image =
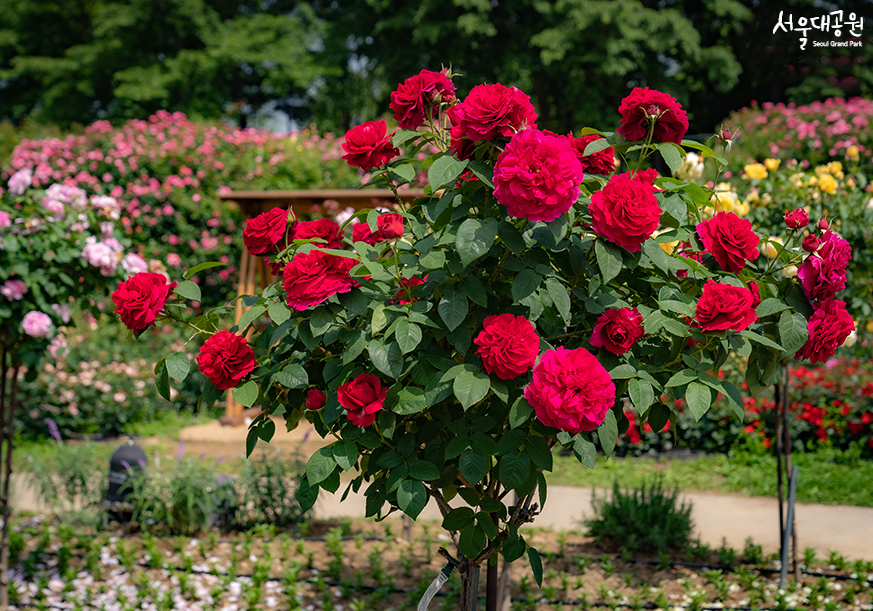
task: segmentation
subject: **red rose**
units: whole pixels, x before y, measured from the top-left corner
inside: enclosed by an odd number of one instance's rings
[[[393,158],[399,155],[400,151],[391,144],[391,136],[387,134],[387,126],[384,120],[366,122],[351,129],[347,132],[342,146],[346,153],[342,158],[346,160],[348,164],[368,171],[376,167],[383,165]]]
[[[804,209],[800,208],[792,211],[786,211],[784,215],[784,220],[787,227],[793,229],[800,229],[806,227],[809,222],[809,217],[807,213]]]
[[[712,331],[731,330],[740,331],[745,329],[757,320],[757,314],[752,306],[753,296],[749,289],[718,283],[708,279],[697,305],[695,320],[703,331]]]
[[[623,99],[618,110],[622,116],[622,120],[617,132],[630,141],[644,140],[648,134],[651,118],[655,118],[654,141],[680,143],[687,132],[689,125],[686,113],[675,98],[664,93],[646,88],[634,88],[628,96]]]
[[[524,396],[534,409],[540,421],[547,425],[572,433],[595,430],[605,419],[606,413],[614,405],[616,389],[609,374],[593,355],[582,347],[571,351],[559,346],[556,350],[549,350],[544,353],[539,363],[533,368],[533,381],[524,389]]]
[[[583,169],[565,138],[547,135],[534,128],[522,131],[515,135],[498,157],[494,170],[494,195],[498,202],[506,206],[508,214],[514,217],[546,222],[554,220],[569,210],[577,200],[581,192],[580,185],[583,180]]]
[[[424,69],[419,74],[407,79],[398,86],[397,90],[391,93],[389,106],[394,112],[394,119],[398,121],[399,128],[416,129],[424,123],[426,119],[433,117],[441,102],[449,103],[455,100],[455,87],[452,81],[442,72],[435,72]]]
[[[823,362],[833,357],[836,348],[842,345],[855,328],[852,316],[847,312],[844,301],[832,299],[827,299],[819,303],[813,305],[813,313],[808,322],[808,340],[804,345],[795,355],[795,359],[808,359],[813,363]]]
[[[820,248],[814,253],[807,257],[797,271],[807,298],[811,301],[824,300],[834,296],[845,288],[847,278],[846,271],[849,262],[852,258],[851,248],[847,241],[831,231],[826,231],[822,238]]]
[[[459,125],[451,127],[450,134],[450,150],[453,156],[459,159],[464,160],[473,159],[476,147],[475,142],[464,137],[464,129]]]
[[[719,212],[712,218],[697,225],[697,231],[704,246],[705,251],[712,255],[722,269],[729,272],[738,273],[745,268],[747,260],[754,260],[759,256],[758,246],[760,239],[751,229],[751,222],[746,219],[742,219],[732,212]]]
[[[347,410],[347,417],[355,426],[364,427],[372,425],[376,418],[376,413],[383,408],[383,403],[387,395],[388,388],[383,388],[380,379],[374,375],[363,373],[352,380],[338,387],[338,400],[341,406]]]
[[[585,173],[604,175],[610,174],[615,171],[615,154],[614,147],[609,147],[600,151],[587,155],[584,154],[587,146],[592,142],[604,138],[596,133],[575,138],[570,135],[564,136],[571,145]]]
[[[652,182],[654,172],[638,172],[633,177],[627,173],[612,176],[609,181],[603,188],[592,195],[589,208],[592,218],[592,227],[598,235],[632,252],[640,251],[642,245],[658,227],[662,211],[654,194],[655,188]]]
[[[748,282],[748,288],[752,296],[752,308],[756,308],[762,301],[760,297],[758,284],[755,282]]]
[[[167,283],[165,276],[157,273],[140,272],[120,283],[111,296],[117,308],[114,312],[128,329],[138,333],[144,330],[154,322],[158,314],[165,304],[171,291],[177,286],[176,282]]]
[[[312,388],[314,389],[309,389],[305,403],[306,410],[318,410],[324,407],[326,403],[326,396],[321,390]]]
[[[599,317],[592,332],[590,343],[596,347],[603,348],[617,355],[623,354],[629,351],[635,342],[645,334],[642,324],[643,318],[636,308],[616,308],[608,310]]]
[[[249,374],[256,366],[255,352],[248,346],[246,339],[229,331],[219,331],[208,339],[200,349],[197,360],[201,372],[219,389],[226,390],[237,386],[245,376]]]
[[[482,359],[484,368],[489,374],[493,373],[500,379],[509,380],[529,371],[534,364],[539,353],[540,340],[532,323],[525,318],[507,313],[485,317],[483,329],[474,340],[478,348],[477,353]]]
[[[405,305],[417,300],[414,296],[413,296],[410,302],[409,296],[410,292],[414,294],[414,288],[423,284],[427,281],[428,275],[425,275],[423,279],[415,277],[409,278],[401,278],[400,282],[400,286],[393,300],[390,302],[393,304]]]
[[[815,234],[810,234],[803,239],[802,246],[803,249],[808,252],[811,253],[815,252],[821,245],[821,241]]]
[[[302,221],[295,224],[292,229],[290,238],[296,240],[314,239],[319,238],[325,240],[326,244],[315,243],[316,246],[323,248],[342,248],[342,243],[340,240],[340,225],[335,221],[326,217],[312,221]]]
[[[348,273],[357,264],[356,260],[326,253],[317,248],[308,253],[298,253],[285,267],[283,273],[284,280],[282,286],[287,294],[286,301],[291,308],[300,311],[321,303],[333,295],[350,291],[357,284]]]
[[[244,243],[250,254],[255,255],[267,254],[275,251],[277,245],[285,238],[287,227],[288,211],[277,207],[246,221],[246,225],[243,234]]]
[[[378,215],[377,220],[378,233],[384,239],[394,239],[402,237],[404,233],[403,215],[392,213]]]
[[[465,137],[471,141],[490,140],[500,136],[509,137],[527,127],[534,127],[538,116],[530,101],[530,97],[514,87],[507,87],[498,83],[491,85],[476,85],[464,101],[446,110],[453,124],[458,130],[458,137]]]
[[[376,244],[377,242],[387,240],[378,230],[375,232],[371,232],[368,222],[364,221],[365,222],[359,222],[353,225],[352,236],[352,242],[363,242],[372,245]]]

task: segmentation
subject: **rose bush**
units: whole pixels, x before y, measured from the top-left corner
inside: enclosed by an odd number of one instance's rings
[[[509,561],[527,554],[537,580],[542,578],[541,561],[518,527],[533,520],[548,496],[544,471],[551,470],[553,448],[566,447],[585,465],[594,467],[594,435],[607,455],[613,452],[619,433],[628,430],[627,402],[657,431],[674,418],[671,406],[681,399],[695,419],[701,419],[721,393],[741,419],[744,403],[738,387],[717,374],[731,353],[747,359],[746,384],[755,394],[778,379],[780,364],[807,345],[812,308],[800,282],[747,252],[754,235],[733,244],[725,233],[708,233],[709,247],[698,229],[712,209],[713,190],[645,168],[645,160],[657,149],[673,173],[680,168],[687,146],[723,168],[727,162],[709,147],[683,139],[685,112],[666,94],[635,91],[622,106],[627,137],[585,126],[580,136],[594,135],[580,155],[584,158],[612,147],[625,171],[611,176],[584,172],[577,146],[536,129],[537,114],[523,92],[498,84],[476,86],[466,99],[433,101],[422,87],[420,105],[437,104],[425,129],[369,129],[360,151],[380,151],[371,179],[397,190],[426,172],[425,196],[409,207],[398,202],[389,214],[402,216],[402,226],[372,210],[358,212],[340,226],[341,249],[322,238],[294,239],[295,220],[288,218],[287,239],[268,255],[283,277],[259,293],[240,297],[249,309],[234,328],[221,321],[222,309],[190,319],[171,315],[208,336],[233,334],[238,346],[247,340],[258,361],[232,390],[238,402],[264,410],[251,424],[246,449],[272,438],[277,416],[291,429],[304,417],[332,442],[310,457],[298,494],[302,507],[311,507],[321,490],[338,491],[341,472],[353,471],[345,492],[365,489],[367,516],[382,517],[398,509],[415,519],[432,498],[443,513],[443,527],[457,533],[457,558],[462,576],[464,609],[471,607],[473,570],[498,552]],[[783,226],[781,261],[798,266],[808,255]],[[168,360],[157,366],[157,381],[185,378]],[[204,400],[215,400],[221,390],[210,382],[204,389]],[[725,271],[717,253],[735,252]],[[435,147],[437,152],[420,161],[421,147]],[[191,280],[180,283],[175,292],[187,292]],[[402,95],[410,109],[408,83]],[[349,152],[352,164],[363,158]]]

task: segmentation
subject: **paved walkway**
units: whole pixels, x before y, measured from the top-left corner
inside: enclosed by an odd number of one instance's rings
[[[696,536],[710,546],[719,547],[723,537],[732,548],[742,549],[747,536],[770,552],[778,548],[778,506],[775,499],[700,492],[682,494],[683,499],[691,502]],[[799,548],[816,547],[821,558],[828,550],[836,550],[849,559],[873,560],[873,508],[808,504],[798,504],[796,508],[798,541]],[[583,530],[582,521],[592,516],[591,489],[557,486],[551,486],[545,510],[537,519],[534,525],[559,530]],[[244,453],[246,427],[222,427],[215,422],[182,429],[180,436],[188,453],[195,455],[205,452],[210,456],[225,455],[232,456]],[[351,494],[340,504],[342,485],[338,494],[330,495],[322,490],[314,510],[317,518],[358,518],[364,515],[365,500],[363,494]],[[307,456],[324,443],[311,428],[304,425],[289,433],[285,431],[281,421],[277,421],[277,432],[274,440],[265,450],[278,446],[284,450],[298,449]],[[42,510],[21,478],[16,478],[12,506],[21,510]],[[429,503],[420,519],[439,520],[440,516],[435,503]]]

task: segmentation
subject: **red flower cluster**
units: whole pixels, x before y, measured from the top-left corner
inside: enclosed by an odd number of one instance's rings
[[[642,245],[658,227],[662,211],[655,196],[655,188],[653,182],[657,176],[656,170],[648,169],[635,174],[627,173],[612,176],[606,186],[592,195],[589,208],[592,218],[592,227],[598,235],[632,252],[640,251]]]
[[[455,87],[453,83],[444,72],[436,72],[424,69],[418,74],[405,80],[395,91],[391,93],[389,106],[394,112],[394,117],[400,128],[409,129],[416,129],[422,125],[426,119],[433,118],[440,103],[449,103],[455,100]]]
[[[833,232],[827,230],[822,237],[817,251],[810,255],[799,267],[798,274],[807,297],[811,301],[820,301],[833,297],[845,288],[846,280],[846,270],[852,258],[851,248],[848,242]]]
[[[807,358],[813,363],[826,361],[834,355],[836,348],[842,344],[855,328],[853,319],[846,310],[844,301],[828,299],[824,301],[813,305],[814,311],[808,322],[809,338],[802,348],[796,353],[795,358],[800,359]]]
[[[348,273],[357,264],[356,260],[349,258],[326,253],[316,248],[308,253],[298,253],[285,267],[283,271],[284,280],[282,286],[286,293],[286,301],[291,308],[300,311],[323,302],[333,295],[350,291],[357,284]]]
[[[746,219],[742,219],[732,212],[718,212],[715,216],[697,225],[697,230],[706,251],[714,257],[716,261],[723,270],[734,273],[738,273],[745,268],[747,260],[754,260],[759,256],[758,246],[760,239],[751,229],[751,222]]]
[[[256,365],[255,353],[248,345],[246,339],[229,331],[219,331],[208,339],[200,349],[197,360],[200,371],[219,389],[226,390],[237,386],[246,375],[253,371]]]
[[[392,145],[391,140],[392,134],[387,134],[387,125],[383,119],[378,121],[369,121],[350,129],[346,134],[345,141],[342,146],[346,154],[342,156],[349,164],[365,171],[381,166],[400,154],[399,150]]]
[[[654,120],[654,129],[653,136],[655,141],[680,144],[688,129],[689,125],[686,113],[675,98],[659,91],[636,87],[622,102],[618,110],[622,116],[622,120],[617,132],[632,142],[646,138],[652,120]]]
[[[504,380],[510,380],[529,371],[534,364],[539,353],[540,340],[532,323],[522,316],[507,314],[487,316],[483,323],[483,329],[474,340],[478,348],[477,353],[482,359],[485,370]]]
[[[153,324],[160,311],[164,306],[172,290],[177,286],[177,282],[168,283],[164,275],[157,273],[140,272],[120,283],[111,296],[116,306],[115,312],[125,326],[136,333],[140,333]]]
[[[347,417],[355,425],[363,428],[372,425],[375,421],[376,415],[383,407],[383,403],[387,395],[388,388],[383,388],[380,379],[375,375],[363,373],[352,380],[338,387],[338,400],[341,406],[347,410]]]

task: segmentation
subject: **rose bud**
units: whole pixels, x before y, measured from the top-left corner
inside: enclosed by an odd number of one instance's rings
[[[817,236],[810,234],[804,238],[802,244],[802,248],[806,251],[812,253],[818,249],[821,244],[821,240]]]
[[[312,388],[308,391],[306,400],[305,401],[305,407],[309,410],[318,410],[324,407],[326,403],[326,396],[321,390]]]
[[[809,218],[807,213],[804,209],[800,208],[789,212],[787,210],[784,215],[784,220],[788,228],[793,229],[800,229],[807,226],[809,222]]]
[[[727,128],[723,128],[721,132],[721,138],[726,141],[729,141],[733,139],[733,136],[731,131]]]
[[[377,219],[378,232],[386,239],[394,239],[402,237],[404,233],[403,217],[399,214],[389,213],[380,215]]]
[[[828,229],[829,228],[829,224],[827,220],[825,219],[821,219],[818,223],[818,229],[824,231]]]

